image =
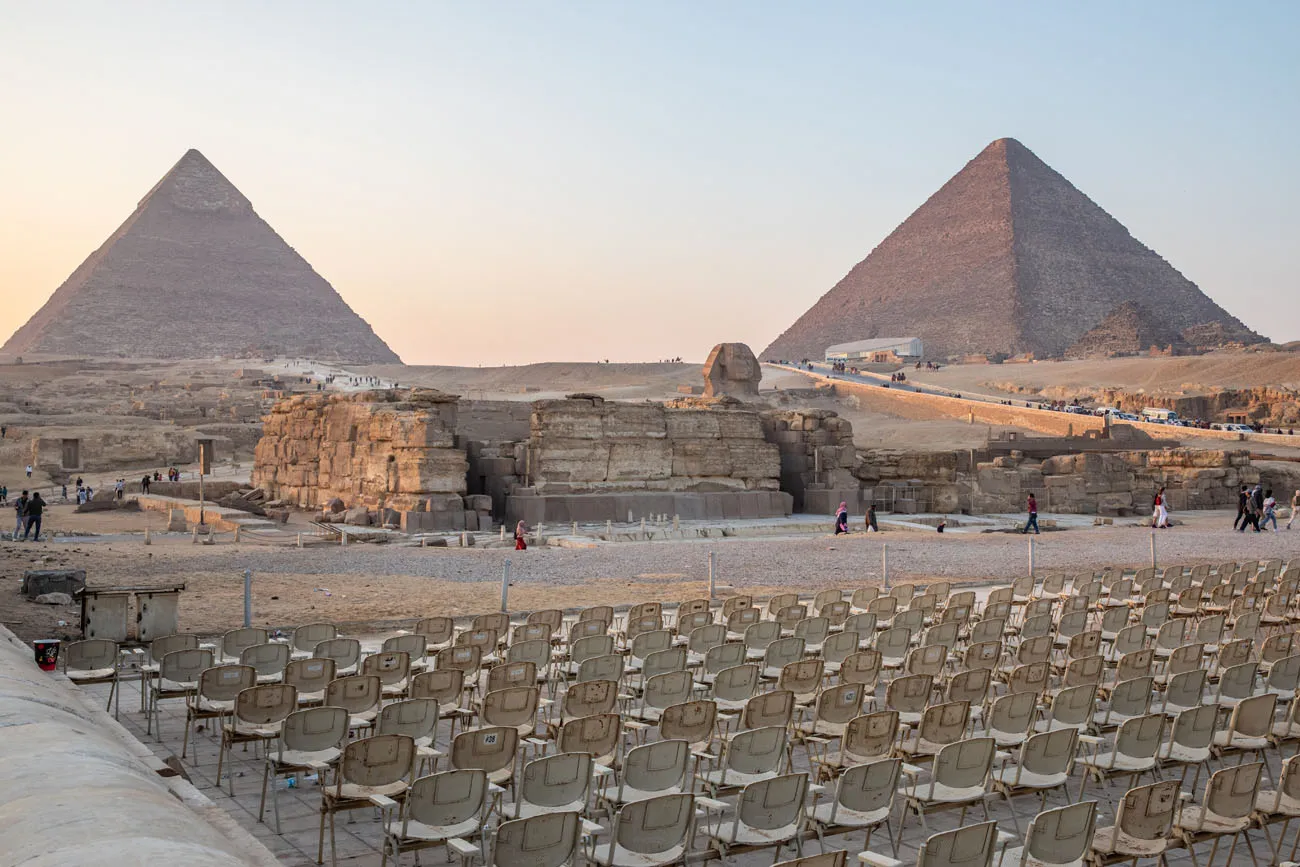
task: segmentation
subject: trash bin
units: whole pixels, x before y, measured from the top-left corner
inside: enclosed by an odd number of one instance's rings
[[[54,671],[57,667],[60,645],[60,640],[54,639],[37,640],[33,643],[36,662],[41,669],[47,671]]]

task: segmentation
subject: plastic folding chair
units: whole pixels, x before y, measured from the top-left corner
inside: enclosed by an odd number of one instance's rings
[[[1171,833],[1179,801],[1179,783],[1174,780],[1128,789],[1116,808],[1115,825],[1099,828],[1094,834],[1091,846],[1091,858],[1094,863],[1108,863],[1114,860],[1160,859],[1174,842]]]
[[[617,775],[614,787],[604,789],[599,798],[603,804],[614,807],[631,802],[672,794],[689,793],[688,787],[691,753],[690,744],[684,740],[668,739],[635,747],[626,753],[621,774]]]
[[[688,792],[635,800],[626,804],[614,815],[613,824],[606,842],[591,836],[586,859],[599,867],[668,867],[672,865],[686,865],[696,827],[696,797]]]
[[[291,660],[291,648],[287,643],[267,643],[244,647],[238,660],[239,664],[250,666],[255,670],[258,684],[270,684],[282,681],[284,672]]]
[[[1200,804],[1185,805],[1175,819],[1174,828],[1195,861],[1194,845],[1210,838],[1214,841],[1209,860],[1212,865],[1221,840],[1225,836],[1232,837],[1227,863],[1232,864],[1238,837],[1244,838],[1253,862],[1258,864],[1247,832],[1249,828],[1258,795],[1263,762],[1225,768],[1216,772],[1209,778]]]
[[[775,777],[747,784],[737,800],[736,810],[728,828],[718,827],[709,829],[709,836],[723,861],[741,853],[775,848],[777,861],[783,846],[791,842],[802,855],[802,836],[806,821],[804,806],[808,789],[808,774],[799,773]]]
[[[115,641],[93,638],[68,644],[64,651],[64,666],[66,676],[75,684],[81,687],[106,683],[110,684],[110,691],[105,710],[113,709],[115,718],[119,717],[120,700],[119,677],[119,647]]]
[[[403,798],[413,779],[415,748],[412,738],[402,735],[377,735],[347,744],[331,783],[321,787],[321,812],[317,862],[323,862],[324,836],[327,817],[330,830],[331,864],[337,865],[337,852],[335,840],[335,817],[337,813],[374,806],[386,811],[397,807],[397,800]]]
[[[357,639],[347,638],[331,638],[316,644],[312,654],[316,658],[328,658],[334,660],[336,668],[336,676],[341,677],[356,673],[360,662],[361,652],[360,643]]]
[[[268,751],[265,761],[258,820],[263,821],[269,780],[314,772],[323,783],[323,774],[339,760],[348,735],[348,714],[343,708],[322,706],[292,712],[284,720],[275,748]],[[276,833],[281,833],[276,786],[270,785]]]
[[[964,824],[966,811],[971,805],[980,804],[988,820],[987,794],[989,778],[996,749],[993,738],[972,738],[946,746],[935,756],[930,780],[918,784],[916,769],[902,768],[909,780],[899,792],[905,799],[896,842],[900,842],[909,815],[915,812],[928,836],[927,813],[939,809],[961,808],[960,822]]]
[[[1181,765],[1180,782],[1185,779],[1186,770],[1189,765],[1197,766],[1192,785],[1194,789],[1204,766],[1209,773],[1212,739],[1217,727],[1218,708],[1213,705],[1202,705],[1181,711],[1173,721],[1170,740],[1162,745],[1156,755],[1161,767],[1173,764]]]
[[[376,734],[401,734],[411,737],[415,744],[418,766],[417,773],[423,773],[426,767],[436,772],[437,761],[444,754],[434,748],[439,717],[439,710],[436,700],[428,698],[414,698],[388,704],[381,709],[376,725]]]
[[[788,738],[785,726],[769,726],[737,732],[730,740],[723,741],[720,755],[696,754],[698,760],[696,777],[709,789],[711,797],[716,798],[720,791],[730,791],[759,781],[773,779],[782,773],[782,769],[788,767]],[[698,763],[708,763],[712,769],[702,772],[698,771]]]
[[[465,846],[459,854],[478,851],[486,860],[486,833],[490,801],[486,774],[478,770],[454,770],[418,778],[411,785],[402,803],[400,815],[385,817],[381,867],[385,867],[390,856],[397,862],[403,854],[439,846],[450,846],[452,839],[463,843],[478,838],[482,847]]]
[[[264,684],[244,689],[237,694],[230,723],[223,725],[216,779],[220,783],[225,755],[235,744],[260,743],[265,744],[279,737],[286,718],[297,709],[297,696],[295,687],[282,684]],[[232,773],[230,777],[230,794],[234,798],[234,779],[236,775]]]
[[[848,767],[836,782],[834,796],[829,801],[807,808],[807,814],[824,853],[826,837],[862,831],[867,832],[863,849],[869,849],[871,836],[876,827],[884,824],[892,843],[893,838],[890,816],[900,776],[901,759],[887,759]],[[896,846],[893,855],[899,855]]]
[[[1097,801],[1088,801],[1041,812],[1031,821],[1023,846],[1006,849],[998,861],[998,867],[1078,867],[1083,864],[1094,837],[1097,807]]]
[[[1054,789],[1065,790],[1073,769],[1079,734],[1074,728],[1064,728],[1031,736],[1021,747],[1015,765],[1004,766],[993,773],[991,778],[993,789],[1005,797],[1018,833],[1020,829],[1019,817],[1016,812],[1013,799],[1019,795],[1035,793],[1040,795],[1040,811],[1046,809],[1047,794]]]
[[[515,819],[550,813],[574,812],[583,813],[589,809],[592,795],[593,761],[589,753],[559,753],[530,761],[524,767],[513,804],[503,808],[503,812],[510,812]]]
[[[205,670],[199,676],[196,690],[186,698],[186,725],[183,740],[182,759],[188,755],[189,734],[193,723],[201,720],[216,719],[219,727],[224,717],[233,713],[238,695],[242,691],[256,685],[256,674],[252,667],[237,665],[217,665]],[[197,753],[193,759],[197,764]]]
[[[805,742],[817,746],[810,756],[810,764],[817,769],[819,779],[828,779],[837,775],[841,769],[890,757],[898,735],[899,725],[898,714],[893,711],[880,711],[859,716],[849,721],[839,741],[840,747],[836,752],[829,749],[830,739],[814,735],[807,736]]]
[[[309,706],[319,704],[324,700],[325,691],[329,683],[334,680],[336,667],[333,659],[323,658],[306,658],[293,660],[286,666],[281,682],[296,687],[299,706]]]
[[[1089,736],[1080,736],[1080,740],[1093,746],[1093,754],[1081,760],[1084,771],[1077,800],[1082,800],[1089,777],[1100,783],[1112,776],[1127,775],[1134,784],[1142,773],[1149,773],[1157,779],[1157,753],[1162,741],[1166,719],[1163,714],[1150,714],[1123,722],[1118,730],[1113,748],[1105,751],[1100,750],[1102,739]]]
[[[964,739],[970,723],[970,704],[965,701],[956,701],[926,707],[914,734],[903,737],[897,748],[898,752],[913,761],[935,755],[943,748]]]

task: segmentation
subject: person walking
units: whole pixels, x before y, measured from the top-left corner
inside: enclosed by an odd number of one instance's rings
[[[23,535],[23,541],[27,540],[29,532],[33,532],[33,541],[39,541],[41,529],[43,508],[45,504],[38,491],[33,493],[27,505],[25,525]]]
[[[1233,524],[1233,529],[1237,530],[1239,524],[1242,524],[1247,514],[1247,509],[1249,497],[1249,487],[1243,484],[1238,495],[1238,509],[1236,517]]]
[[[33,469],[31,465],[26,465],[26,474],[27,478],[31,478],[33,473]]]
[[[8,500],[7,493],[7,486],[0,485],[0,505],[6,505]]]
[[[1026,523],[1022,530],[1022,534],[1026,534],[1031,526],[1033,527],[1035,534],[1041,534],[1038,524],[1038,508],[1036,498],[1032,492],[1028,494],[1027,503],[1027,507],[1028,515]]]
[[[24,529],[28,499],[28,491],[24,490],[14,504],[16,519],[15,528],[12,537],[16,542],[19,538],[19,533]]]
[[[1154,503],[1153,521],[1152,526],[1156,528],[1169,528],[1166,500],[1165,488],[1161,487],[1155,496]]]
[[[1238,531],[1244,533],[1248,526],[1252,528],[1257,532],[1260,532],[1259,524],[1260,518],[1260,512],[1256,508],[1253,494],[1248,491],[1246,498],[1245,507],[1246,511]]]
[[[525,538],[528,529],[525,521],[521,520],[517,523],[515,530],[515,550],[527,550],[527,546]]]
[[[1265,492],[1265,498],[1263,502],[1263,508],[1261,525],[1266,526],[1271,520],[1273,532],[1278,532],[1278,524],[1276,516],[1276,510],[1277,502],[1273,495],[1272,489]]]
[[[151,477],[146,473],[142,478],[141,483],[142,493],[148,496],[151,481]]]
[[[848,512],[846,502],[841,502],[836,512],[834,535],[838,535],[842,533],[846,534],[849,532],[848,525]]]
[[[1294,492],[1291,504],[1291,513],[1286,526],[1286,529],[1291,529],[1292,525],[1296,518],[1297,511],[1300,511],[1300,488]]]
[[[866,529],[869,532],[879,532],[875,507],[873,503],[868,506],[865,519]]]

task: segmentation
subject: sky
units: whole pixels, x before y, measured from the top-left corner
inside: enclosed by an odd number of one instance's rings
[[[1277,341],[1300,340],[1300,179],[1295,162],[1300,131],[1300,2],[811,2],[500,2],[49,2],[0,0],[0,333],[20,327],[189,147],[199,148],[409,364],[493,365],[548,361],[702,359],[717,341],[745,341],[759,352],[992,139],[1018,138],[1247,325]]]

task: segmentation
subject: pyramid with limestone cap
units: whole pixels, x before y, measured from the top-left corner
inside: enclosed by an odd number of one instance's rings
[[[764,359],[822,358],[828,345],[880,337],[921,337],[929,359],[973,354],[1059,356],[1126,302],[1140,304],[1160,333],[1177,334],[1211,325],[1223,342],[1253,343],[1264,340],[1220,307],[1166,261],[1132,236],[1126,228],[1018,141],[1006,138],[992,142],[896,229],[761,354]]]
[[[197,150],[190,150],[147,194],[127,220],[73,272],[34,316],[8,339],[0,353],[9,356],[43,356],[173,358],[285,356],[364,363],[398,362],[398,357],[318,273],[255,212],[250,201]]]

